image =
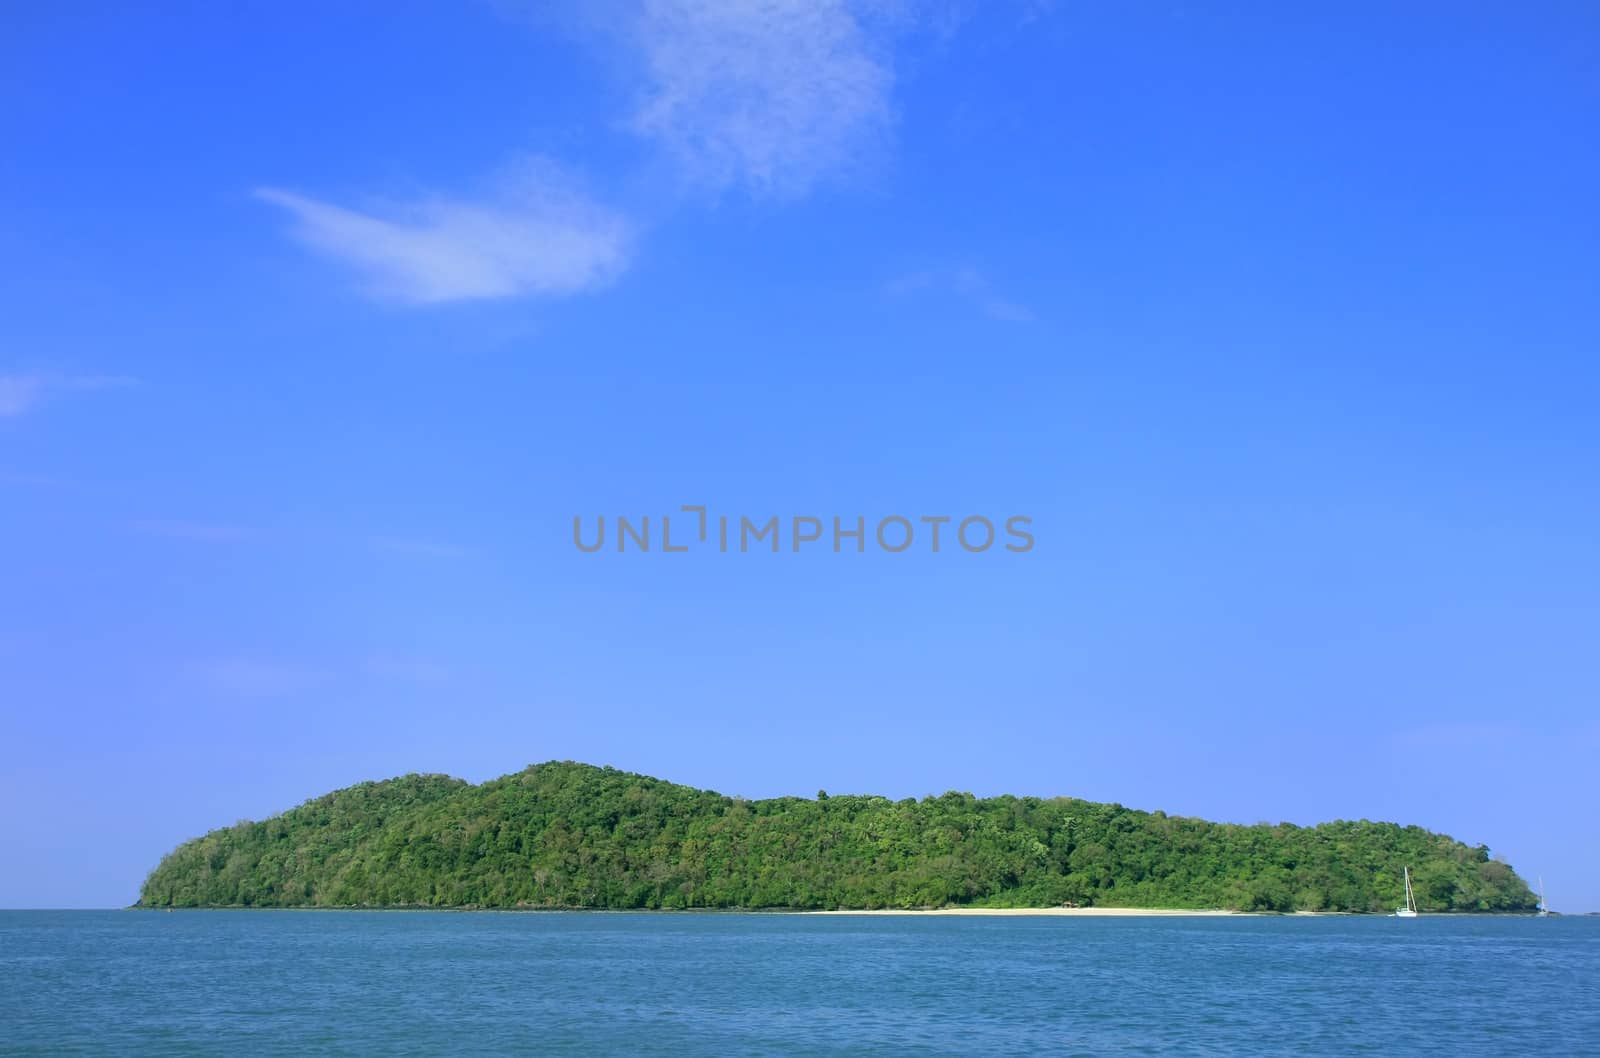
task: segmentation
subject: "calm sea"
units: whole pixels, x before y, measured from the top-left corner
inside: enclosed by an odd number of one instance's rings
[[[456,1055],[461,1054],[729,1056],[736,1055],[1600,1055],[1600,920],[1509,918],[874,918],[723,914],[242,912],[0,912],[0,1054]]]

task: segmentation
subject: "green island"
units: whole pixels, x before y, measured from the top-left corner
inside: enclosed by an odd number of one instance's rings
[[[1402,867],[1409,866],[1419,905],[1424,911],[1532,911],[1538,901],[1525,882],[1487,850],[1412,826],[1360,821],[1312,826],[1222,824],[1070,798],[977,797],[954,792],[918,800],[860,796],[744,800],[608,768],[553,761],[477,785],[441,775],[413,775],[341,789],[261,822],[242,822],[185,843],[165,857],[144,882],[137,907],[377,908],[856,909],[1093,907],[1372,912],[1392,911],[1403,892]]]

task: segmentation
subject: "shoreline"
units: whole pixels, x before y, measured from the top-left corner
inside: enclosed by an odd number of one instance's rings
[[[204,911],[432,913],[668,915],[921,916],[992,917],[1238,917],[1385,917],[1381,914],[1340,911],[1242,911],[1218,909],[1140,908],[1124,907],[1029,907],[1007,908],[960,906],[933,908],[827,909],[785,908],[658,908],[502,907],[467,906],[445,907],[399,905],[385,906],[327,906],[323,905],[285,906],[204,905],[187,907],[154,907],[134,904],[117,910],[145,912]]]
[[[134,904],[118,908],[19,908],[0,911],[220,912],[297,912],[411,914],[521,914],[540,915],[583,914],[607,915],[862,916],[1047,917],[1116,917],[1391,918],[1394,913],[1382,911],[1368,912],[1339,910],[1253,911],[1249,910],[1109,907],[1030,907],[1008,908],[957,906],[934,908],[822,909],[772,907],[678,908],[624,908],[529,906],[470,906],[381,905],[367,906],[290,905],[278,906],[206,905],[167,907]],[[1428,918],[1535,918],[1529,911],[1435,911],[1422,913]],[[1552,912],[1550,917],[1600,917],[1600,912]]]
[[[1200,917],[1233,916],[1256,914],[1222,909],[1176,909],[1097,907],[1069,908],[1057,907],[1035,908],[996,908],[959,906],[955,907],[920,909],[845,909],[796,912],[802,914],[820,915],[881,916],[1036,916],[1059,917]],[[1323,914],[1316,912],[1295,912],[1294,914]]]

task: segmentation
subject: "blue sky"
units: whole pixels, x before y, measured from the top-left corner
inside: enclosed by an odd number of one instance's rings
[[[1596,631],[1600,626],[1600,208],[1600,21],[1591,5],[1124,5],[616,0],[561,19],[518,4],[344,5],[319,18],[271,4],[151,9],[73,3],[10,13],[0,46],[0,827],[0,906],[119,906],[178,841],[367,778],[434,770],[481,780],[550,758],[606,763],[744,796],[830,792],[1068,794],[1241,822],[1368,817],[1415,822],[1497,850],[1565,910],[1600,909]],[[662,516],[686,503],[742,516],[1030,516],[1031,552],[578,553],[572,518]]]

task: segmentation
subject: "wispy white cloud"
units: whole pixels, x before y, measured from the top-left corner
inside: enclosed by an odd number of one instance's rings
[[[738,184],[757,194],[798,195],[822,179],[846,170],[881,144],[890,125],[892,74],[886,62],[875,53],[862,23],[844,0],[643,0],[632,33],[645,60],[648,90],[631,123],[637,132],[657,142],[675,159],[690,182],[718,191]]]
[[[85,375],[66,375],[41,372],[0,375],[0,418],[17,416],[29,411],[56,393],[68,391],[105,389],[132,384],[133,379],[117,376]]]
[[[774,200],[799,198],[821,183],[870,167],[891,141],[893,74],[889,60],[891,39],[960,6],[957,0],[597,0],[580,15],[546,14],[532,17],[598,26],[610,52],[621,42],[641,88],[623,124],[671,162],[688,189],[716,194],[736,189]],[[389,204],[352,206],[277,186],[258,188],[255,195],[292,215],[295,235],[310,248],[360,271],[373,294],[415,304],[512,297],[573,295],[604,287],[627,269],[635,223],[588,196],[549,160],[529,164],[490,197],[441,195]],[[523,12],[523,4],[505,0],[507,12]]]
[[[481,202],[435,197],[363,212],[276,188],[258,188],[256,196],[288,211],[295,219],[294,235],[310,247],[361,271],[374,294],[420,304],[529,295],[570,295],[604,286],[622,273],[628,259],[629,225],[616,213],[596,203],[550,163],[534,159],[501,180],[497,193]]]
[[[1021,303],[999,294],[980,272],[969,266],[951,270],[931,270],[915,272],[901,277],[887,284],[886,291],[895,296],[926,294],[960,298],[970,303],[991,318],[1006,322],[1028,322],[1037,318],[1032,310]]]
[[[19,415],[29,410],[38,402],[43,392],[43,385],[39,376],[0,376],[0,417]]]

